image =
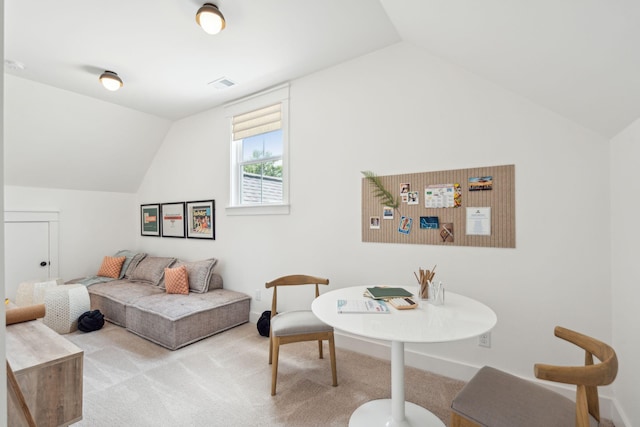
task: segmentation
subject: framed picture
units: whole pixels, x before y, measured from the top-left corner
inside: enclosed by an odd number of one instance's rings
[[[178,203],[169,203],[161,205],[162,225],[162,237],[168,237],[185,238],[185,202],[180,202]]]
[[[141,235],[146,236],[160,236],[160,204],[145,204],[141,206]]]
[[[210,239],[215,240],[215,200],[206,200],[204,201],[195,201],[186,203],[187,217],[187,238],[193,238]]]

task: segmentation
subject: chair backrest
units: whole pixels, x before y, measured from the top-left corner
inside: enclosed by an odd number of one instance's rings
[[[289,275],[280,277],[265,284],[265,289],[273,288],[272,304],[271,313],[271,318],[277,314],[277,288],[280,286],[289,286],[308,285],[312,284],[315,285],[315,297],[319,297],[319,285],[329,285],[329,279],[305,275]]]
[[[534,365],[534,373],[537,378],[557,382],[576,385],[576,427],[589,426],[589,413],[600,422],[598,392],[596,387],[610,384],[615,380],[618,369],[618,363],[616,353],[612,347],[596,339],[556,325],[554,335],[574,344],[585,350],[585,366],[561,366],[538,364]],[[594,364],[594,355],[601,363]]]

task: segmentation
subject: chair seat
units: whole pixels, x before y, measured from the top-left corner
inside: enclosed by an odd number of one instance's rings
[[[291,311],[278,314],[271,319],[271,331],[274,336],[285,337],[283,336],[314,333],[327,332],[333,331],[332,327],[322,322],[314,315],[312,311],[306,310],[301,311]]]
[[[482,426],[493,427],[566,427],[575,425],[576,409],[575,402],[546,388],[499,370],[485,366],[469,381],[453,401],[451,407],[454,412]],[[591,419],[592,425],[595,420]]]

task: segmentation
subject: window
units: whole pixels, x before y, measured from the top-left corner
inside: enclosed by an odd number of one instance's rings
[[[233,214],[261,214],[288,213],[287,151],[288,145],[287,121],[288,117],[288,86],[277,88],[227,106],[231,123],[231,190],[230,205],[226,212]]]
[[[282,136],[280,103],[260,110],[233,117],[233,137],[240,152],[239,165],[239,200],[241,205],[275,203],[282,204]],[[254,122],[253,128],[246,129],[248,123]],[[261,125],[266,121],[270,122]]]

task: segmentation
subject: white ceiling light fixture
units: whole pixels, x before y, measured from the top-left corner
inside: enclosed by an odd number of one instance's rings
[[[123,86],[123,82],[119,76],[115,72],[109,71],[105,71],[99,78],[100,81],[105,88],[110,91],[116,91]]]
[[[196,21],[206,33],[214,35],[222,31],[226,26],[226,22],[224,17],[216,5],[209,3],[205,3],[197,12],[196,17]]]

